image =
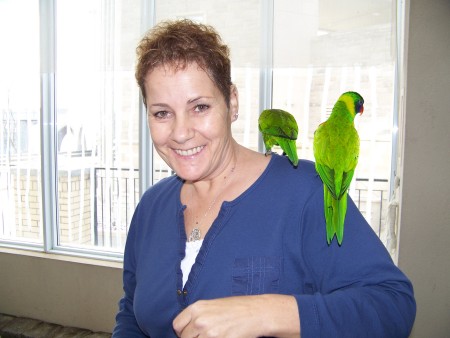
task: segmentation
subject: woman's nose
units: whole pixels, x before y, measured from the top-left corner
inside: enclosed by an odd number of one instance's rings
[[[183,143],[184,143],[190,139],[194,136],[193,121],[192,121],[187,117],[177,117],[174,122],[173,128],[172,131],[172,139],[178,143],[182,144]]]

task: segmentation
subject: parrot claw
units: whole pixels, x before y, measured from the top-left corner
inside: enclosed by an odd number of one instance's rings
[[[269,150],[265,152],[265,156],[268,156],[272,154],[272,152],[273,151]]]

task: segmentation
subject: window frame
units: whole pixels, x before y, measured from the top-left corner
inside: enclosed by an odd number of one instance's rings
[[[56,0],[39,0],[40,34],[40,56],[41,124],[41,181],[46,183],[42,185],[42,191],[43,245],[15,243],[13,247],[39,249],[46,253],[59,254],[106,260],[119,261],[123,260],[123,253],[101,250],[63,246],[58,244],[58,190],[57,157],[56,88],[56,19]],[[147,113],[140,93],[139,100],[139,195],[140,197],[153,182],[153,147],[146,120]],[[155,0],[141,0],[141,34],[154,25],[155,17]]]
[[[42,194],[42,210],[43,244],[6,241],[0,240],[0,247],[9,247],[53,254],[58,254],[114,261],[122,261],[123,253],[101,250],[78,248],[58,245],[58,184],[57,161],[56,96],[56,12],[57,0],[39,0],[40,36],[40,104],[41,170]],[[261,18],[260,47],[261,56],[259,86],[259,112],[272,106],[273,63],[274,0],[266,0],[261,3]],[[404,9],[401,1],[395,0],[395,18],[392,23],[395,31],[395,43],[396,52],[394,86],[394,101],[391,168],[391,173],[389,197],[394,193],[393,185],[397,170],[398,144],[398,122],[402,94],[399,88],[399,69],[402,58],[402,47],[401,42],[403,38],[402,27]],[[139,116],[139,198],[154,183],[153,173],[154,151],[147,124],[147,117],[146,110],[140,94]],[[142,0],[141,32],[143,33],[155,24],[155,0]],[[264,147],[261,135],[258,134],[258,150],[263,153]]]

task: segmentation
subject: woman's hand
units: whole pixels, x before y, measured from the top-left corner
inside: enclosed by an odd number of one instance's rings
[[[300,337],[300,326],[297,303],[294,297],[282,295],[259,295],[255,296],[241,296],[199,301],[189,306],[176,317],[173,322],[174,330],[180,338],[205,337],[218,337],[222,338],[229,337],[237,338],[241,337],[245,338],[266,336],[289,337]]]

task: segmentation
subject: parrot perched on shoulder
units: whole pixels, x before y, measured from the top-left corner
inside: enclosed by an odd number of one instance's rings
[[[354,119],[357,113],[363,113],[364,109],[364,100],[362,96],[356,92],[351,91],[342,94],[335,104],[329,117],[326,121],[319,125],[314,134],[313,148],[315,160],[315,167],[323,183],[324,189],[324,208],[326,223],[327,242],[329,246],[335,234],[339,245],[343,244],[344,224],[347,208],[347,200],[348,190],[353,177],[354,172],[358,162],[360,142],[359,136],[354,125]]]
[[[263,139],[266,150],[266,155],[271,153],[271,149],[274,145],[278,145],[288,157],[294,166],[298,166],[298,159],[296,143],[298,135],[298,125],[293,115],[281,109],[268,109],[263,111],[259,117],[258,123],[259,129],[262,134]]]

